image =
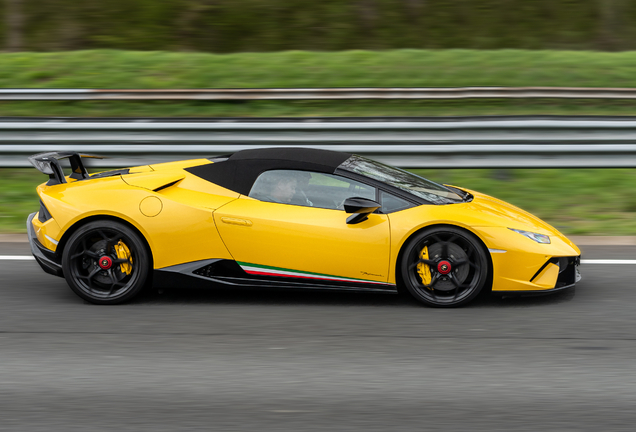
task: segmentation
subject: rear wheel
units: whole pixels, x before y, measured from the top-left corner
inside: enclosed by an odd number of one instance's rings
[[[146,245],[137,233],[127,226],[119,222],[103,220],[91,222],[79,228],[69,239],[64,250],[62,263],[65,279],[72,290],[80,297],[94,304],[117,304],[131,299],[144,288],[150,269],[150,260]]]
[[[410,293],[418,300],[427,305],[437,307],[454,307],[464,305],[476,297],[482,289],[486,282],[489,268],[485,250],[477,238],[469,232],[453,227],[445,226],[443,227],[432,227],[417,234],[407,245],[402,257],[400,268],[403,283]]]

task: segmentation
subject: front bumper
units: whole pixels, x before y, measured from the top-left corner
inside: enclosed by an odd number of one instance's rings
[[[482,228],[491,259],[493,272],[492,292],[548,292],[574,285],[580,278],[580,274],[577,270],[580,262],[580,250],[570,241],[560,234],[550,235],[551,244],[539,244],[502,227]]]
[[[580,268],[580,256],[576,256],[572,257],[566,257],[554,258],[546,262],[545,268],[550,265],[557,265],[559,270],[554,287],[545,289],[531,290],[497,291],[498,294],[511,295],[539,295],[548,294],[568,289],[574,287],[582,278],[579,268]],[[543,269],[540,269],[537,273],[537,275],[543,273]]]
[[[56,276],[63,277],[63,274],[61,262],[61,258],[57,253],[46,248],[38,241],[32,221],[37,213],[31,213],[27,220],[27,227],[28,237],[32,253],[39,265],[45,272]]]
[[[499,271],[495,271],[495,277],[492,292],[524,294],[538,294],[549,293],[566,289],[572,287],[581,280],[580,265],[580,255],[570,256],[542,256],[542,262],[537,261],[537,256],[526,256],[526,262],[533,265],[524,268],[518,264],[514,267],[510,265],[514,260],[507,259],[503,256],[492,254],[493,260]],[[532,273],[527,272],[531,269]]]

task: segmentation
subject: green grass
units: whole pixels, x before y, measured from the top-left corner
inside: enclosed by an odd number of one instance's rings
[[[204,53],[144,52],[108,50],[78,51],[50,53],[5,53],[1,55],[0,87],[95,88],[233,88],[256,87],[387,87],[398,86],[409,87],[490,86],[494,85],[511,86],[537,85],[542,86],[635,87],[636,52],[615,53],[580,51],[470,50],[404,50],[319,52],[295,51],[264,53],[241,53],[220,55]]]
[[[624,169],[526,169],[494,170],[490,169],[438,170],[416,170],[417,173],[437,182],[457,185],[495,196],[529,211],[553,225],[566,234],[575,235],[636,235],[636,170]],[[0,232],[25,232],[25,221],[28,214],[38,210],[39,206],[34,187],[46,180],[45,176],[32,169],[6,169],[0,169]]]
[[[0,168],[0,232],[9,233],[13,232],[20,233],[26,232],[26,219],[29,214],[39,210],[39,199],[35,190],[36,186],[46,181],[47,177],[33,169],[18,169]]]
[[[241,53],[220,55],[207,53],[145,52],[102,50],[47,53],[0,53],[0,88],[216,88],[329,87],[449,87],[472,86],[570,86],[593,87],[636,87],[636,52],[485,50],[402,50],[374,51]],[[450,115],[541,114],[589,114],[636,115],[636,101],[547,100],[516,100],[428,101],[329,101],[183,102],[179,101],[127,102],[0,102],[0,116],[313,116],[425,116]]]

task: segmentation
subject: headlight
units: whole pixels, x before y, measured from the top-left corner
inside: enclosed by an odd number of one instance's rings
[[[537,243],[546,244],[550,244],[551,242],[549,237],[550,236],[537,233],[526,231],[509,228],[511,230],[515,232],[523,235],[537,242]]]

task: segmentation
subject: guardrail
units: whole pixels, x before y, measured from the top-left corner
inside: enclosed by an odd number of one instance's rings
[[[113,100],[121,101],[132,100],[334,100],[357,99],[468,99],[484,98],[497,99],[525,98],[592,99],[636,99],[636,88],[590,88],[568,87],[462,87],[460,88],[297,88],[241,89],[0,89],[0,101],[64,101]]]
[[[481,168],[494,167],[517,168],[582,167],[636,167],[636,118],[616,119],[594,118],[502,118],[381,119],[207,119],[0,119],[0,167],[29,167],[26,157],[34,153],[57,150],[67,150],[104,155],[111,158],[95,162],[96,166],[127,166],[231,153],[240,149],[279,146],[299,146],[347,151],[369,156],[381,161],[406,168]]]

